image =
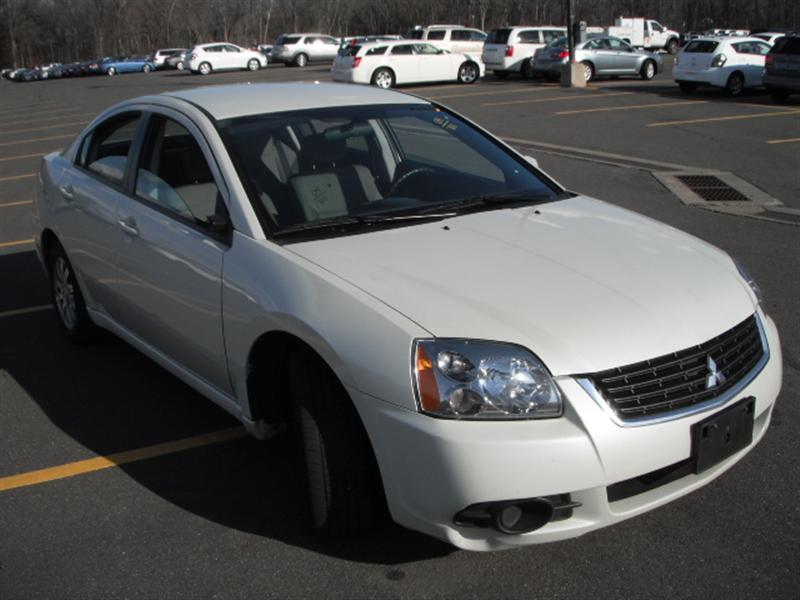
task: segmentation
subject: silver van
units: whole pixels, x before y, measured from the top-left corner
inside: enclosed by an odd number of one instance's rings
[[[332,62],[336,56],[339,48],[339,41],[332,36],[316,33],[294,33],[281,35],[276,41],[270,52],[269,57],[270,62],[282,63],[288,66],[304,67],[310,62]]]

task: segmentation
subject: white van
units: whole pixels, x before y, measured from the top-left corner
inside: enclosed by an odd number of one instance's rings
[[[425,28],[417,27],[406,33],[405,38],[427,41],[442,49],[458,54],[468,54],[478,60],[480,59],[484,43],[487,37],[486,33],[480,30],[457,25],[431,25]]]
[[[511,73],[521,73],[523,77],[532,77],[530,59],[536,51],[557,39],[566,35],[566,28],[553,26],[512,26],[492,30],[485,41],[482,52],[482,58],[487,70],[493,70],[495,75],[502,78],[506,77]]]

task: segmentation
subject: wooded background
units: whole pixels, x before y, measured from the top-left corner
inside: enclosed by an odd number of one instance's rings
[[[85,60],[111,55],[147,54],[161,47],[189,47],[195,43],[229,41],[245,46],[271,42],[283,32],[321,32],[339,36],[404,32],[415,25],[451,23],[473,26],[485,30],[508,24],[565,24],[564,0],[0,0],[0,66],[32,66],[40,63]],[[800,0],[575,0],[576,16],[590,25],[609,25],[619,15],[652,17],[678,31],[712,28],[800,28]]]

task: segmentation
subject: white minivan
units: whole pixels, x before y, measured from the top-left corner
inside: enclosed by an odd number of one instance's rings
[[[495,75],[501,78],[505,78],[511,73],[521,73],[523,77],[532,77],[530,58],[534,55],[537,50],[566,35],[566,27],[545,26],[541,27],[523,26],[514,26],[495,29],[489,33],[482,50],[482,58],[487,70],[493,70]]]
[[[467,54],[479,60],[482,52],[484,43],[487,37],[486,33],[480,30],[457,25],[431,25],[424,28],[416,28],[406,33],[405,38],[428,41],[432,43],[437,47],[452,53],[461,54]]]

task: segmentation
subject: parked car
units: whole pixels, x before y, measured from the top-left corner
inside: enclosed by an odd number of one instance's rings
[[[608,36],[592,37],[576,45],[575,61],[582,64],[585,80],[589,81],[602,76],[618,76],[629,75],[638,76],[645,80],[651,80],[662,68],[662,60],[659,54],[644,50],[637,50],[621,39]],[[531,63],[531,73],[551,79],[559,79],[562,66],[569,62],[570,56],[566,37],[562,37],[538,51]]]
[[[461,25],[431,25],[427,27],[417,27],[406,33],[405,38],[431,42],[440,48],[456,54],[469,54],[477,60],[480,60],[487,34],[481,30],[465,27]]]
[[[265,56],[268,64],[269,58],[272,51],[273,46],[269,44],[258,44],[255,49]]]
[[[757,38],[765,41],[772,46],[780,38],[787,34],[784,32],[761,32],[759,33],[753,33],[751,37]]]
[[[724,89],[728,95],[735,97],[741,95],[745,88],[761,87],[766,55],[770,49],[770,45],[762,39],[751,37],[739,37],[727,38],[705,37],[690,41],[676,56],[672,72],[673,78],[683,92],[691,93],[700,85],[712,86]]]
[[[567,191],[527,158],[458,114],[424,98],[361,86],[289,83],[202,87],[124,101],[102,112],[65,151],[46,155],[38,171],[32,223],[37,253],[45,266],[60,327],[69,340],[85,341],[96,326],[110,330],[239,419],[254,436],[267,438],[288,426],[303,458],[313,524],[324,537],[351,535],[368,529],[386,504],[396,522],[471,550],[491,550],[570,538],[622,521],[688,494],[722,475],[759,442],[767,431],[783,375],[778,332],[751,277],[721,249],[634,212]]]
[[[359,45],[347,45],[340,49],[331,71],[333,81],[369,84],[384,88],[390,88],[396,85],[440,81],[457,81],[461,83],[475,83],[484,73],[484,66],[471,55],[450,53],[428,43],[402,40],[387,42],[372,42]]]
[[[187,51],[182,53],[171,56],[165,60],[165,68],[170,69],[175,69],[180,71],[184,70],[186,63],[187,65],[189,51]]]
[[[294,33],[281,35],[275,42],[270,55],[270,61],[276,63],[282,63],[287,66],[305,67],[310,62],[332,62],[336,57],[339,47],[339,41],[331,36],[315,33]]]
[[[0,71],[0,78],[3,79],[9,79],[10,74],[14,71],[10,68],[5,68],[1,70]]]
[[[777,39],[765,59],[765,69],[762,81],[764,86],[775,100],[784,101],[792,94],[800,94],[800,35],[794,34]]]
[[[537,50],[566,35],[566,27],[546,26],[542,27],[522,26],[496,28],[489,33],[483,46],[482,58],[487,70],[492,70],[497,77],[504,78],[513,73],[520,74],[524,77],[531,77],[531,59]]]
[[[178,56],[183,54],[188,50],[185,48],[170,48],[166,49],[162,49],[156,50],[150,58],[151,61],[156,69],[161,69],[168,68],[167,60],[172,57]]]
[[[111,76],[119,74],[135,72],[141,72],[148,73],[155,70],[155,64],[145,57],[107,57],[97,64],[96,71]]]
[[[214,71],[237,70],[246,70],[255,71],[268,65],[268,59],[260,52],[246,49],[230,43],[212,43],[195,46],[189,53],[188,60],[183,66],[193,73],[198,73],[202,75],[207,75]]]

